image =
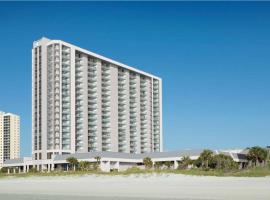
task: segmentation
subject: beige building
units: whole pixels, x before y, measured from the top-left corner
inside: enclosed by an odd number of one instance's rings
[[[34,160],[49,159],[54,155],[106,151],[128,153],[137,153],[158,152],[162,151],[162,84],[160,78],[78,47],[60,40],[50,40],[46,38],[34,42],[32,52],[32,138],[32,151]]]
[[[0,168],[2,167],[3,163],[5,160],[19,158],[20,156],[20,120],[19,116],[9,113],[5,113],[0,111]]]

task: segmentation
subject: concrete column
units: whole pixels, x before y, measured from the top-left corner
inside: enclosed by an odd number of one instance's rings
[[[16,168],[13,168],[13,172],[15,175],[16,171]]]
[[[101,161],[100,166],[101,171],[108,172],[110,172],[110,161]]]
[[[19,171],[17,172],[21,173],[21,167],[19,167]]]
[[[10,168],[8,168],[8,174],[10,174]]]
[[[175,159],[174,164],[174,169],[177,169],[178,167],[178,163]]]
[[[54,164],[51,164],[51,171],[54,171]]]
[[[120,170],[120,162],[118,160],[116,163],[116,168],[119,172]]]
[[[27,172],[26,171],[26,165],[24,165],[23,168],[23,173]]]

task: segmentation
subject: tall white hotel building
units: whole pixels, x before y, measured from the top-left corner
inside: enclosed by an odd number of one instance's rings
[[[49,40],[46,37],[34,42],[32,52],[32,145],[33,159],[37,160],[42,159],[51,159],[52,155],[99,151],[106,151],[132,153],[162,152],[162,83],[160,78],[112,60],[62,41],[60,40]]]

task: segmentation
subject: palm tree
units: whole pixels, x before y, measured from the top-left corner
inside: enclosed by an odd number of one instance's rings
[[[143,163],[147,169],[151,169],[153,165],[153,163],[150,157],[146,157],[143,159]]]
[[[250,148],[247,156],[248,160],[249,160],[257,166],[260,164],[258,163],[262,163],[264,164],[267,158],[267,150],[258,146],[253,146],[255,147]]]
[[[190,165],[192,161],[189,156],[185,156],[181,159],[180,166],[178,167],[185,169]]]
[[[100,164],[101,157],[97,156],[95,157],[97,164]]]
[[[203,164],[203,166],[207,169],[209,165],[209,162],[213,156],[213,151],[209,150],[210,149],[205,149],[200,155],[200,159],[202,160]]]
[[[96,159],[96,163],[94,165],[94,169],[97,170],[101,162],[101,157],[100,156],[96,156],[95,159]]]
[[[73,166],[73,170],[75,171],[76,170],[76,166],[78,163],[78,162],[77,158],[73,157],[69,157],[65,160]]]
[[[91,163],[87,161],[80,161],[79,164],[79,168],[84,171],[89,170]]]

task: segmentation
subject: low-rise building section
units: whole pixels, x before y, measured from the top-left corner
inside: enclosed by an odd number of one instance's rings
[[[27,172],[32,169],[36,169],[40,171],[51,171],[58,170],[65,171],[69,170],[69,164],[67,158],[71,157],[75,157],[79,161],[87,161],[93,163],[99,162],[99,166],[100,170],[104,172],[117,171],[123,171],[129,168],[134,167],[144,168],[143,159],[147,157],[151,158],[154,165],[157,162],[171,162],[172,168],[177,169],[183,157],[188,156],[191,160],[195,160],[199,157],[203,150],[182,150],[184,151],[162,152],[153,152],[140,154],[136,154],[113,152],[96,152],[78,153],[66,155],[55,155],[52,159],[42,160],[32,160],[31,157],[27,158],[23,158],[11,160],[7,160],[5,163],[5,167],[10,168],[9,172]],[[233,160],[238,164],[241,169],[247,163],[246,153],[242,152],[237,153],[228,151],[225,152],[221,151],[214,151],[214,154],[224,154],[232,157]],[[97,161],[97,157],[101,158]]]

